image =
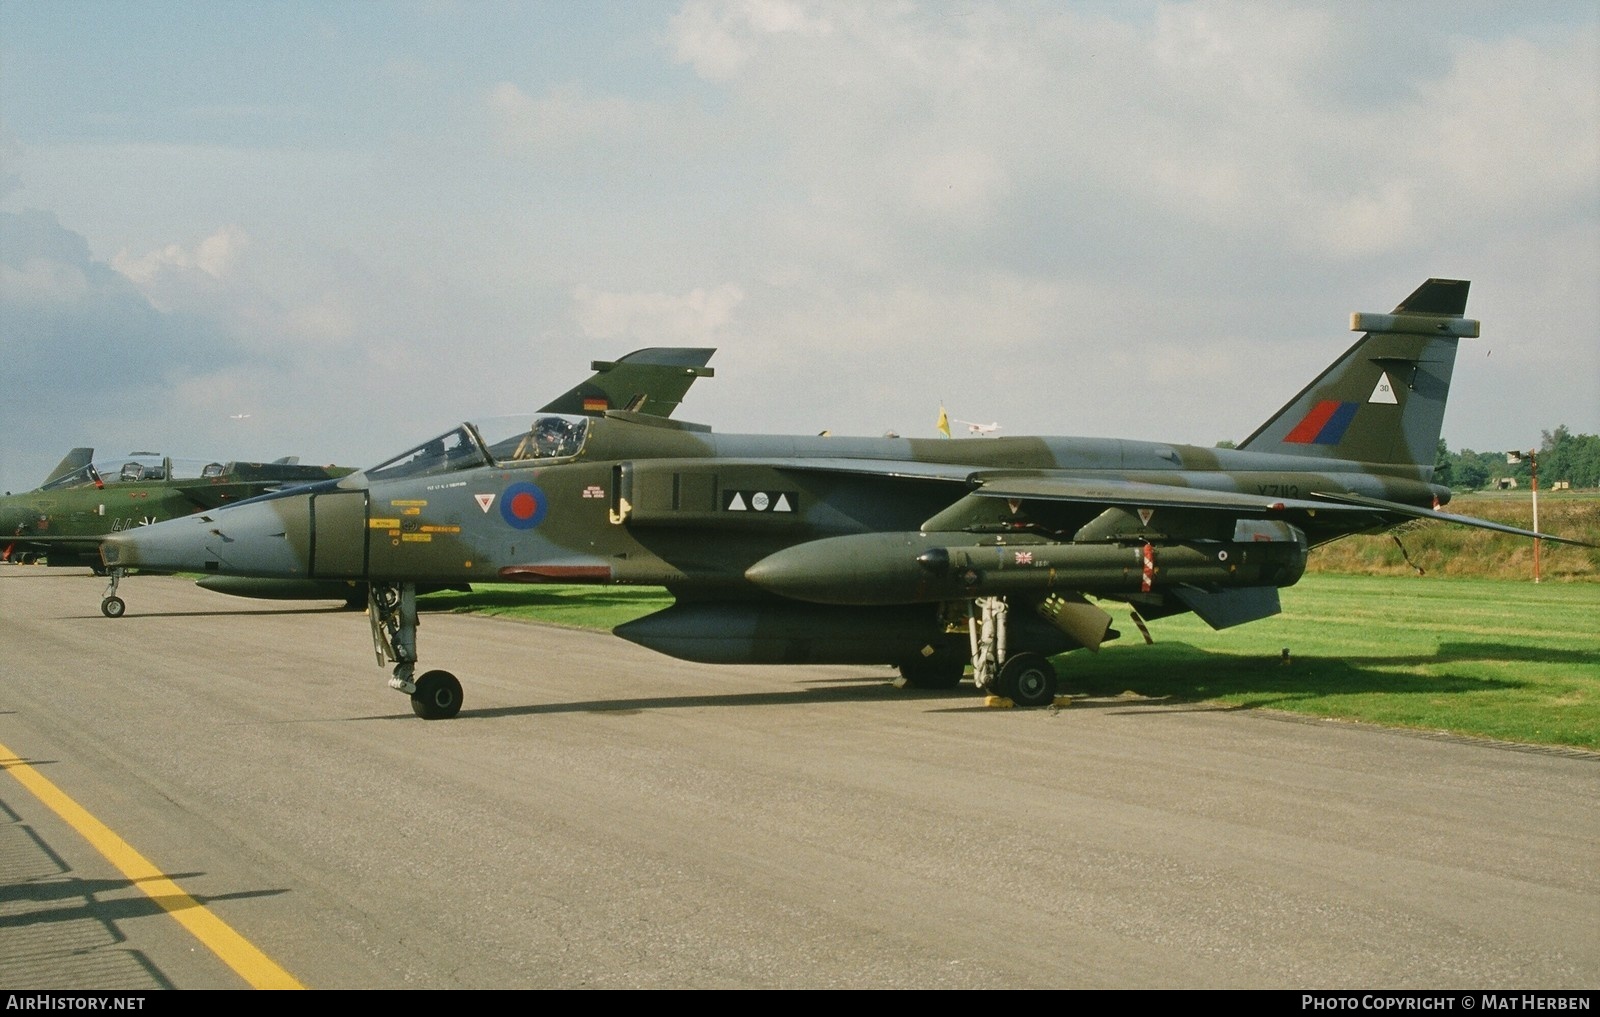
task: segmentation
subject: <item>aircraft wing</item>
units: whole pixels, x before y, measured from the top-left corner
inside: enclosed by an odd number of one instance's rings
[[[1353,494],[1340,494],[1316,492],[1315,497],[1380,511],[1413,517],[1471,526],[1519,536],[1551,541],[1577,546],[1593,547],[1600,546],[1584,541],[1515,527],[1473,517],[1386,501]]]
[[[975,495],[996,498],[1027,498],[1097,504],[1113,507],[1181,508],[1195,510],[1280,512],[1337,512],[1380,513],[1470,526],[1521,536],[1581,546],[1595,546],[1583,541],[1519,528],[1482,519],[1348,493],[1311,492],[1311,498],[1287,498],[1105,478],[1086,478],[1071,476],[990,476],[974,474]]]
[[[1234,491],[1142,482],[1109,477],[1040,473],[1021,474],[977,469],[962,465],[838,457],[826,459],[788,460],[751,460],[755,464],[794,470],[866,474],[896,478],[959,482],[969,487],[972,496],[1000,499],[1029,499],[1070,502],[1122,508],[1169,508],[1230,513],[1375,513],[1433,520],[1580,546],[1595,546],[1584,541],[1519,528],[1482,519],[1353,494],[1312,492],[1310,498],[1285,498]]]
[[[974,472],[970,465],[915,462],[907,460],[888,460],[839,456],[827,458],[789,458],[717,459],[716,464],[760,466],[792,471],[846,473],[905,479],[919,479],[950,482],[969,485]]]
[[[67,535],[47,534],[25,534],[0,537],[0,550],[10,547],[29,549],[44,552],[54,549],[73,551],[97,552],[99,544],[109,534]]]
[[[751,459],[746,464],[798,471],[847,473],[906,479],[942,481],[962,484],[971,496],[999,499],[1037,499],[1129,508],[1176,508],[1234,513],[1243,512],[1282,513],[1291,511],[1372,513],[1391,503],[1368,505],[1317,500],[1284,498],[1231,491],[1125,480],[1114,477],[1094,477],[1081,474],[993,471],[967,465],[839,457],[822,459]],[[742,465],[740,460],[718,460],[718,465]],[[1444,516],[1452,522],[1468,517]]]
[[[1323,502],[1200,488],[1123,480],[1115,478],[1089,478],[1077,476],[980,474],[971,475],[975,495],[994,498],[1066,501],[1116,507],[1177,508],[1234,512],[1332,511],[1345,510],[1371,512],[1373,507],[1358,508],[1354,505],[1333,505]]]
[[[0,557],[13,561],[28,561],[30,556],[47,558],[52,566],[98,568],[100,563],[98,549],[104,534],[88,536],[74,536],[29,534],[10,537],[0,537]]]

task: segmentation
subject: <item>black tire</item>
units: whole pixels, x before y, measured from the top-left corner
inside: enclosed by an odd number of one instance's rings
[[[444,670],[432,670],[423,674],[416,682],[416,691],[410,695],[414,712],[418,717],[427,720],[452,719],[459,713],[462,703],[462,687],[454,675]]]
[[[1040,654],[1025,652],[1012,655],[1001,668],[997,683],[1000,694],[1018,706],[1027,707],[1047,706],[1053,704],[1057,691],[1057,674],[1047,658]]]
[[[108,618],[118,618],[124,615],[126,608],[125,602],[119,597],[113,596],[105,598],[102,602],[101,607],[103,615]]]
[[[921,658],[900,664],[898,669],[906,684],[914,688],[930,690],[946,690],[958,687],[965,675],[966,664],[965,660],[942,658],[936,655],[929,658]]]

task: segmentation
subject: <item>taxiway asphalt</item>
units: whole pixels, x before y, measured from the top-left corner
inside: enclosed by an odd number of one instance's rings
[[[1600,756],[1135,699],[1075,700],[1064,709],[989,709],[969,686],[946,694],[895,689],[887,667],[710,667],[673,660],[604,634],[492,618],[424,613],[419,633],[422,666],[452,669],[465,685],[465,708],[454,721],[422,722],[374,661],[366,618],[330,602],[305,605],[224,598],[175,577],[124,580],[125,618],[100,616],[102,580],[80,571],[0,565],[0,750],[11,756],[0,779],[0,989],[216,989],[254,985],[244,948],[306,988],[1590,988],[1600,983]],[[104,845],[117,842],[153,868],[144,872]],[[203,929],[236,934],[221,947]]]

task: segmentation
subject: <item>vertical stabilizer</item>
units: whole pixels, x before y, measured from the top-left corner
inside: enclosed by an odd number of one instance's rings
[[[1469,281],[1430,278],[1388,314],[1353,313],[1350,328],[1365,335],[1278,412],[1237,447],[1252,451],[1417,467],[1431,478],[1459,339],[1478,337],[1479,322],[1464,317]]]
[[[648,348],[630,353],[616,361],[597,361],[592,364],[594,375],[541,408],[539,412],[596,415],[612,410],[624,410],[669,418],[696,378],[713,376],[713,369],[706,366],[715,348]]]

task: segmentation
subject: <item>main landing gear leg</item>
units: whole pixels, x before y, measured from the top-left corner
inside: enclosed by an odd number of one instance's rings
[[[1005,657],[1006,623],[1008,604],[1003,597],[976,598],[968,607],[969,637],[975,686],[989,695],[998,695],[997,685],[1000,662]]]
[[[416,636],[418,623],[415,583],[386,584],[370,583],[368,605],[375,653],[379,666],[394,661],[393,677],[389,681],[390,687],[409,695],[415,715],[428,720],[453,718],[458,714],[462,703],[462,691],[459,681],[448,671],[431,670],[413,680],[417,661]]]
[[[110,581],[101,603],[101,611],[106,618],[119,618],[126,612],[126,604],[116,593],[118,586],[123,575],[123,570],[114,568],[109,570]]]
[[[1006,699],[1019,706],[1032,707],[1052,705],[1057,696],[1057,674],[1045,655],[1032,652],[1007,653],[1008,604],[1003,597],[975,598],[969,608],[969,635],[975,684],[988,694]]]

